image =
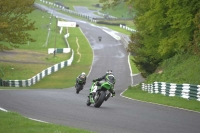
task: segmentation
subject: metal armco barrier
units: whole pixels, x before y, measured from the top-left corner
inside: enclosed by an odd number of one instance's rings
[[[148,84],[142,83],[142,90],[147,91],[150,93],[158,93],[168,96],[177,96],[187,99],[194,99],[200,101],[200,85],[186,84],[177,84],[173,83],[159,82],[155,82],[152,84]]]

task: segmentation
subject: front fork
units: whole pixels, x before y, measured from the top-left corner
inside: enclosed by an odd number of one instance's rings
[[[92,89],[89,96],[90,102],[90,103],[94,103],[94,97],[98,88],[96,85],[95,85],[93,89],[93,91]]]
[[[90,103],[94,104],[93,93],[90,93],[89,97],[90,101]]]

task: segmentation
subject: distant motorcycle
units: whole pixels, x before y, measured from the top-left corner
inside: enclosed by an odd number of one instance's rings
[[[94,104],[94,107],[99,108],[102,104],[105,100],[106,102],[111,95],[112,97],[112,95],[109,90],[113,87],[114,87],[112,83],[106,82],[105,82],[99,87],[95,84],[97,84],[97,82],[93,82],[92,87],[91,85],[91,90],[93,90],[88,97],[87,101],[86,105],[87,103],[87,106],[91,106],[89,105]]]
[[[76,90],[76,93],[79,94],[79,92],[83,89],[84,85],[84,83],[82,79],[78,78],[75,86]]]
[[[98,38],[101,43],[102,38],[100,35]]]
[[[83,88],[84,85],[82,84],[76,84],[76,88],[75,86],[76,90],[76,93],[79,94],[79,93]]]

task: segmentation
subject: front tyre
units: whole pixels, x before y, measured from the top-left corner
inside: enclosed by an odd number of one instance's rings
[[[77,88],[76,90],[76,94],[79,94],[79,90]]]
[[[99,108],[102,104],[103,103],[106,96],[106,92],[105,91],[101,91],[98,95],[99,95],[97,99],[95,99],[95,102],[94,107]]]

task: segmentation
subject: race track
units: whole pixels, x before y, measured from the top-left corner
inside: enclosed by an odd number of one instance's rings
[[[17,112],[28,118],[32,118],[52,123],[75,127],[97,132],[100,133],[199,133],[200,117],[200,113],[164,106],[133,100],[120,96],[120,94],[132,84],[128,60],[128,54],[121,43],[118,39],[119,33],[113,31],[104,27],[95,26],[87,22],[82,21],[54,11],[54,15],[58,16],[66,20],[77,22],[90,43],[94,53],[94,59],[92,68],[87,80],[87,84],[80,94],[76,94],[74,88],[56,89],[48,89],[26,90],[0,90],[0,107],[9,111]],[[92,106],[87,107],[86,102],[92,79],[102,76],[107,69],[112,69],[117,81],[115,86],[116,92],[116,96],[110,99],[99,108],[95,108]],[[141,83],[143,79],[138,75],[133,78],[135,84]],[[102,36],[102,41],[99,43],[98,36]],[[47,10],[51,10],[46,7],[41,7]]]

